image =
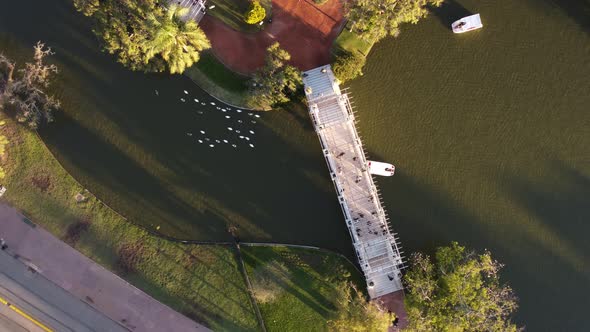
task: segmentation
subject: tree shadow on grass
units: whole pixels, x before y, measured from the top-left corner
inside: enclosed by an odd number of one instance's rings
[[[293,296],[326,319],[330,317],[332,312],[336,309],[335,304],[330,301],[325,295],[320,293],[317,289],[333,286],[325,284],[322,286],[313,284],[319,282],[316,280],[304,281],[307,279],[312,279],[308,271],[306,271],[295,262],[282,256],[273,248],[264,248],[267,253],[264,257],[260,257],[255,254],[263,249],[253,247],[242,251],[244,262],[252,269],[276,261],[285,265],[289,275],[274,275],[273,281],[281,288]],[[327,282],[319,280],[322,284]]]
[[[220,273],[219,261],[216,254],[213,260],[207,261],[197,256],[194,262],[194,270],[189,268],[181,262],[184,257],[161,248],[171,247],[186,253],[174,243],[158,239],[145,240],[143,249],[138,255],[134,270],[117,271],[124,279],[153,297],[177,310],[188,317],[211,328],[216,329],[236,331],[256,331],[256,321],[252,308],[248,306],[246,286],[230,282],[231,274],[239,275],[236,266],[230,264],[224,274]],[[110,267],[117,270],[117,249],[109,246],[105,247],[104,242],[99,239],[103,234],[97,237],[90,235],[86,237],[83,244],[88,252],[98,253],[99,260],[105,262],[104,256],[112,257]],[[116,239],[109,239],[113,244],[137,241],[130,236],[133,232],[120,233]],[[204,256],[217,251],[220,247],[205,245],[198,248]],[[217,285],[211,282],[208,277],[213,270],[216,275],[215,280],[224,280]],[[249,314],[253,326],[247,326],[247,318]],[[163,246],[159,245],[162,241],[167,243]],[[158,262],[167,262],[159,265]],[[146,266],[151,271],[146,271]],[[223,247],[225,251],[230,249]],[[239,299],[245,300],[239,303]]]
[[[155,289],[159,289],[158,299],[164,302],[172,305],[183,314],[190,318],[211,328],[232,331],[257,331],[257,328],[245,326],[239,323],[239,318],[235,314],[230,312],[211,299],[205,297],[196,292],[192,292],[192,296],[194,296],[194,300],[188,301],[177,295],[168,292],[160,285],[152,282],[139,274],[128,276],[128,279],[136,286],[141,289],[148,291]],[[176,282],[184,286],[189,291],[194,285],[178,280],[173,280],[170,282]],[[254,317],[254,312],[250,312]]]
[[[248,302],[240,303],[231,297],[232,293],[227,294],[227,289],[223,289],[206,281],[204,277],[186,269],[182,274],[198,280],[211,291],[208,295],[215,294],[215,296],[203,296],[200,289],[195,289],[195,285],[183,280],[170,280],[171,283],[178,282],[189,296],[179,296],[168,291],[165,284],[155,283],[152,279],[145,276],[143,270],[125,272],[121,274],[125,279],[155,298],[199,322],[222,329],[234,331],[256,331],[255,327],[249,327],[242,324],[243,319],[238,314],[228,311],[228,307],[222,307],[215,300],[216,296],[221,296],[237,304],[242,311],[254,316],[252,309],[245,306]],[[82,207],[73,207],[65,205],[48,194],[37,193],[34,189],[29,189],[28,198],[32,197],[31,202],[32,206],[18,205],[36,222],[62,239],[67,237],[64,231],[70,226],[75,225],[81,215],[87,215],[86,209]],[[132,240],[134,232],[122,232],[115,234],[104,234],[103,230],[109,228],[109,224],[103,224],[100,215],[106,211],[99,211],[105,208],[99,207],[92,215],[91,226],[73,245],[82,249],[92,259],[98,261],[108,269],[112,270],[116,268],[117,260],[117,249],[109,245]],[[164,260],[169,262],[174,259],[172,255],[164,254]],[[234,285],[245,294],[245,285]],[[182,271],[182,266],[177,264],[175,271]],[[134,226],[124,226],[123,230],[128,230]],[[212,264],[216,264],[220,261],[215,257]],[[111,226],[121,230],[115,223]],[[152,265],[152,269],[158,269],[156,265]],[[253,325],[256,318],[251,318]],[[160,271],[152,271],[157,275]],[[237,270],[231,272],[238,274]],[[208,271],[209,267],[203,269]],[[247,299],[244,294],[243,299]],[[168,277],[174,274],[170,273]]]
[[[206,267],[207,272],[209,272],[224,280],[227,276],[227,270],[235,270],[235,274],[239,274],[237,263],[232,264],[223,258],[222,259],[229,268],[225,271],[220,267],[216,268],[210,263],[194,255],[190,252],[186,250],[188,248],[181,248],[177,247],[193,260],[190,264],[199,264]],[[216,293],[238,306],[242,307],[246,311],[252,311],[251,307],[249,308],[244,305],[246,303],[241,303],[225,293],[228,289],[227,288],[223,289],[219,286],[214,285],[204,279],[194,271],[179,262],[176,262],[177,269],[182,269],[188,274],[198,279],[209,288],[214,289]],[[244,298],[248,298],[248,294],[245,283],[238,284],[234,281],[225,279],[224,284],[226,286],[231,285],[236,289],[242,289]],[[174,261],[176,257],[161,249],[158,253],[168,258],[168,261]],[[222,257],[214,252],[216,250],[209,250],[208,254],[216,255],[217,259]],[[207,250],[209,245],[197,245],[201,247],[200,250]],[[229,246],[223,246],[224,249],[233,252],[232,248]]]

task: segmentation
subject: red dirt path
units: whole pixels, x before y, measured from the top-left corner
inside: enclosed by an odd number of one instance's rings
[[[207,15],[201,20],[200,25],[210,40],[214,54],[227,66],[237,72],[248,74],[253,72],[264,64],[265,51],[267,47],[276,41],[280,43],[282,48],[288,51],[291,55],[291,64],[302,70],[307,70],[330,62],[330,49],[344,22],[341,4],[339,0],[330,0],[322,6],[315,6],[312,0],[272,0],[272,23],[267,24],[263,31],[251,34],[236,31],[229,27],[219,20]]]
[[[398,332],[407,326],[408,322],[407,317],[407,313],[405,309],[404,302],[404,293],[402,289],[393,293],[389,293],[374,300],[378,302],[391,312],[395,313],[399,320],[397,326],[398,327],[391,326],[388,330],[388,332]]]

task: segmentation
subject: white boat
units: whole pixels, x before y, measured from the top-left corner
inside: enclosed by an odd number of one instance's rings
[[[452,23],[452,29],[454,33],[463,33],[469,31],[478,29],[483,27],[479,14],[473,14],[475,15],[468,16],[460,19]]]
[[[387,163],[372,161],[368,161],[367,164],[369,173],[375,175],[387,176],[391,176],[394,175],[395,171],[395,166],[391,164]]]

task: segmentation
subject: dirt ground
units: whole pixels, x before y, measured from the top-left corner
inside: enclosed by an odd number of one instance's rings
[[[266,28],[260,32],[251,34],[235,31],[220,21],[208,15],[203,18],[200,25],[211,41],[214,54],[227,66],[238,73],[249,74],[264,64],[265,49],[277,40],[283,48],[292,55],[291,64],[302,70],[307,70],[330,62],[330,52],[331,46],[341,29],[344,22],[342,6],[339,0],[330,0],[322,6],[316,6],[312,0],[272,0],[272,22],[268,23],[265,19]]]
[[[376,299],[377,303],[378,301],[383,307],[396,315],[398,319],[397,326],[391,326],[387,332],[397,332],[406,327],[408,323],[407,318],[407,313],[405,309],[404,302],[404,294],[403,290],[392,293],[390,293]]]

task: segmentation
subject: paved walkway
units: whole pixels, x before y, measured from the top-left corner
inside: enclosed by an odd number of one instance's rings
[[[263,65],[267,47],[276,41],[292,55],[291,64],[302,70],[307,70],[330,62],[331,58],[330,50],[333,42],[338,35],[344,22],[342,7],[339,0],[330,0],[322,6],[316,6],[312,0],[272,0],[272,23],[268,23],[263,31],[256,33],[245,33],[236,31],[214,17],[207,15],[201,20],[200,25],[212,43],[213,52],[225,65],[237,72],[248,74],[253,72]]]
[[[21,261],[25,262],[49,280],[69,292],[76,297],[132,331],[152,332],[171,331],[209,331],[209,330],[152,298],[97,264],[38,226],[33,224],[12,208],[0,203],[0,237],[4,238],[10,252],[19,256]]]

